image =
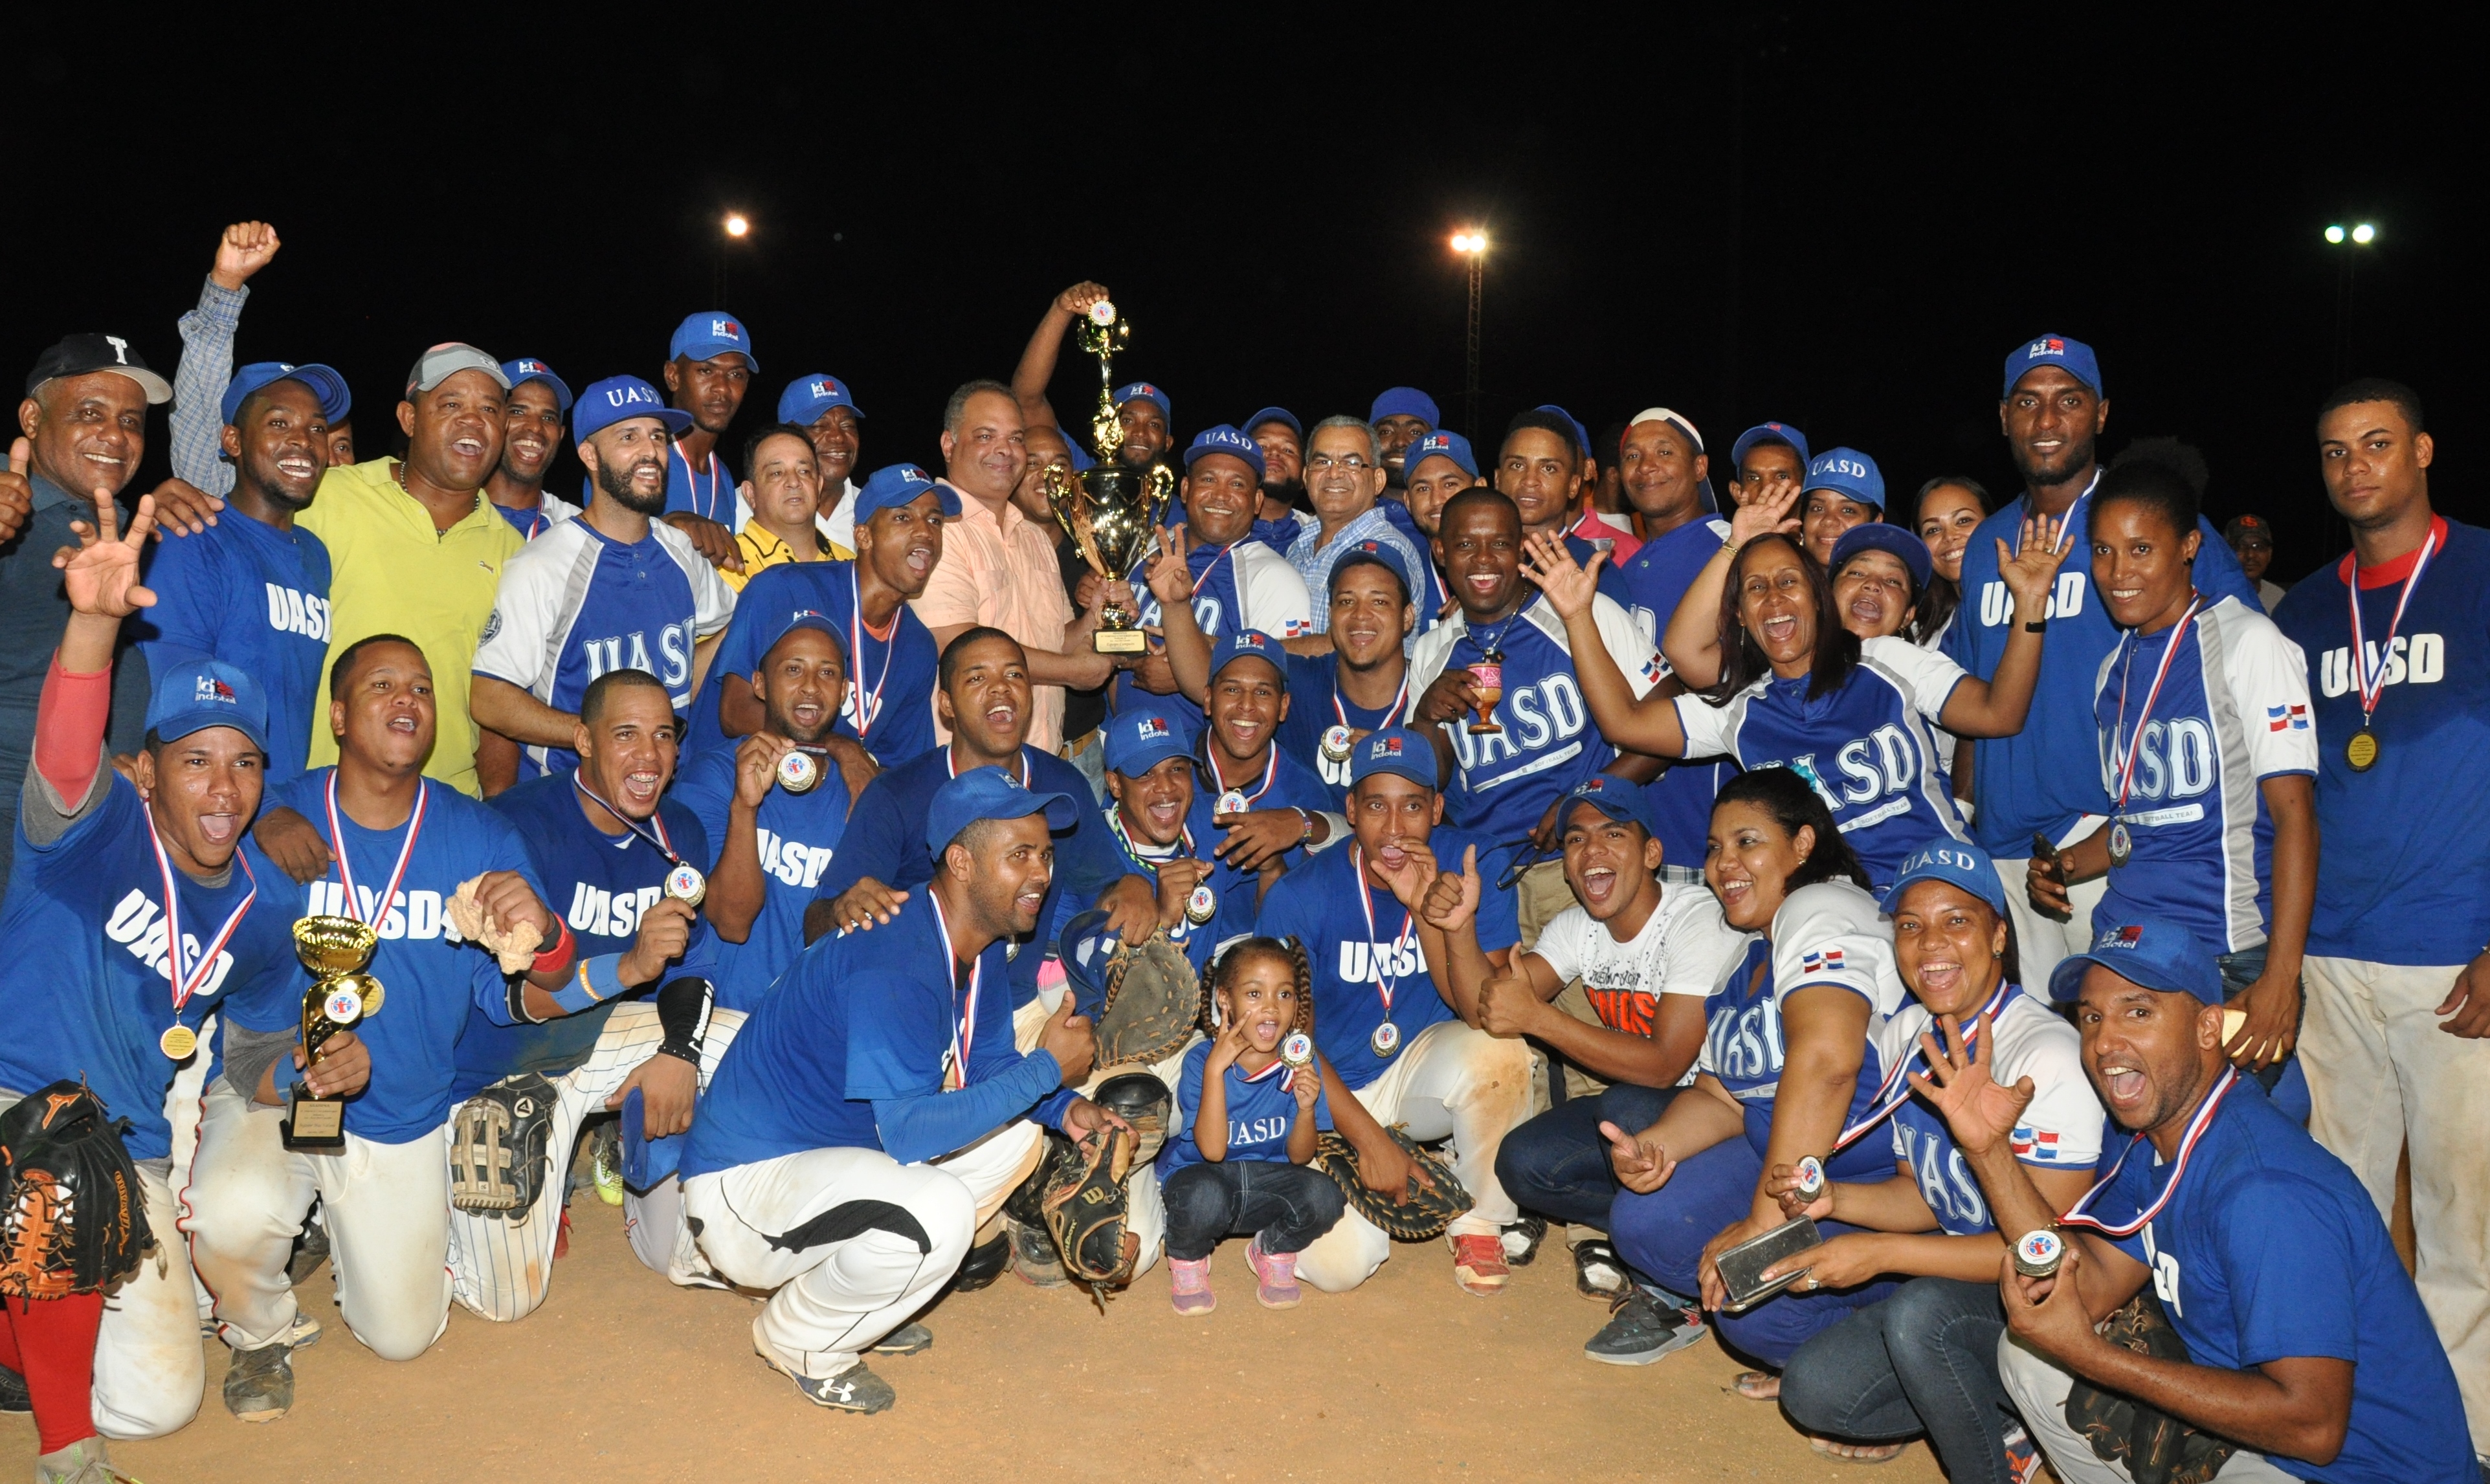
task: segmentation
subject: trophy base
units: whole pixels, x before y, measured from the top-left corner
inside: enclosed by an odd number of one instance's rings
[[[1101,628],[1093,634],[1093,650],[1100,655],[1145,655],[1148,651],[1148,636],[1140,629],[1115,629]]]
[[[344,1149],[343,1119],[345,1104],[343,1099],[327,1100],[314,1098],[304,1084],[295,1083],[289,1091],[288,1117],[280,1121],[281,1138],[287,1149],[307,1151],[334,1151]]]
[[[1505,729],[1498,723],[1491,721],[1476,721],[1467,725],[1465,730],[1468,735],[1500,735]]]

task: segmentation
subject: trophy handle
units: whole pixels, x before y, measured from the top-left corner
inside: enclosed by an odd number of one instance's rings
[[[1149,468],[1151,495],[1147,514],[1147,525],[1154,530],[1163,523],[1177,481],[1173,475],[1165,464],[1154,462]]]
[[[1094,572],[1103,578],[1111,577],[1096,543],[1094,533],[1086,509],[1074,508],[1067,529],[1085,560]]]

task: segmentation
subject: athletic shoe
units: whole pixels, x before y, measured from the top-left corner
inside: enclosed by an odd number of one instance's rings
[[[2037,1445],[2021,1426],[2009,1424],[2004,1435],[2003,1447],[2010,1484],[2035,1484],[2041,1473],[2041,1459]]]
[[[1612,1300],[1610,1321],[1584,1346],[1585,1357],[1596,1362],[1626,1366],[1644,1365],[1703,1339],[1707,1328],[1699,1313],[1662,1303],[1640,1285],[1630,1284]]]
[[[1455,1260],[1454,1275],[1457,1286],[1475,1296],[1491,1296],[1500,1292],[1509,1279],[1510,1271],[1500,1239],[1493,1236],[1455,1236],[1451,1239]]]
[[[53,1453],[41,1455],[36,1461],[36,1477],[40,1484],[138,1484],[135,1480],[112,1467],[106,1455],[103,1439],[91,1436]]]
[[[313,1275],[321,1265],[329,1260],[331,1248],[330,1240],[324,1224],[307,1220],[297,1240],[288,1264],[288,1283],[299,1285]]]
[[[912,1322],[886,1335],[872,1347],[873,1353],[898,1355],[911,1355],[922,1353],[932,1347],[934,1338],[930,1330],[923,1324]]]
[[[895,1392],[888,1382],[873,1373],[863,1361],[859,1361],[834,1378],[825,1380],[802,1377],[794,1377],[796,1389],[809,1400],[825,1408],[868,1414],[888,1411],[895,1401]]]
[[[294,1376],[290,1366],[291,1346],[281,1342],[257,1349],[235,1352],[222,1387],[223,1400],[230,1412],[241,1421],[256,1423],[275,1421],[286,1415],[294,1401]]]
[[[592,1135],[592,1162],[593,1181],[599,1199],[610,1207],[622,1207],[624,1199],[619,1120],[602,1122]]]
[[[1273,1254],[1262,1251],[1258,1236],[1249,1240],[1246,1257],[1258,1279],[1258,1300],[1264,1308],[1287,1309],[1296,1307],[1302,1300],[1303,1293],[1295,1275],[1296,1254]]]
[[[22,1376],[14,1371],[0,1366],[0,1413],[30,1413],[32,1410],[30,1391]]]
[[[1012,1241],[1010,1266],[1015,1277],[1031,1286],[1044,1289],[1066,1286],[1069,1280],[1062,1266],[1059,1252],[1048,1231],[1041,1225],[1023,1222],[1006,1214],[1006,1227]]]
[[[1573,1246],[1578,1292],[1583,1296],[1606,1302],[1612,1302],[1628,1283],[1624,1266],[1612,1246],[1606,1240],[1588,1239]]]
[[[1525,1213],[1516,1222],[1504,1227],[1499,1236],[1509,1267],[1528,1266],[1534,1259],[1549,1228],[1545,1217]]]
[[[950,1288],[956,1293],[972,1293],[989,1286],[999,1277],[1009,1263],[1011,1240],[1009,1234],[1004,1233],[970,1248],[953,1277]]]
[[[1208,1314],[1216,1307],[1216,1296],[1209,1287],[1208,1276],[1211,1259],[1184,1260],[1171,1258],[1172,1289],[1172,1304],[1178,1314],[1190,1317]],[[1249,1263],[1252,1255],[1249,1246]]]
[[[291,1350],[298,1351],[307,1348],[316,1343],[324,1332],[321,1323],[315,1318],[298,1308],[298,1312],[292,1324],[287,1343]]]

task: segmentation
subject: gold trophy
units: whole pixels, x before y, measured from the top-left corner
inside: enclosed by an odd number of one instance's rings
[[[297,920],[292,929],[298,956],[315,979],[305,993],[302,1020],[303,1044],[308,1063],[320,1061],[329,1040],[338,1032],[378,1011],[384,994],[379,980],[362,972],[376,951],[379,934],[371,925],[341,916],[313,916]],[[295,1081],[288,1091],[288,1115],[279,1127],[286,1147],[299,1150],[325,1151],[342,1149],[344,1099],[315,1097],[304,1082]]]
[[[1043,476],[1049,503],[1061,528],[1073,538],[1086,565],[1102,578],[1112,581],[1127,578],[1165,516],[1176,480],[1162,463],[1136,468],[1116,456],[1124,439],[1113,398],[1112,356],[1129,342],[1130,328],[1109,301],[1095,303],[1077,328],[1082,347],[1098,357],[1101,388],[1090,435],[1097,464],[1076,478],[1063,470],[1050,467]],[[1092,642],[1097,654],[1145,655],[1148,639],[1119,603],[1105,604]]]

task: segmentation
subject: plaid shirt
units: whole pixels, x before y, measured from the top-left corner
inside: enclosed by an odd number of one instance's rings
[[[1321,540],[1319,526],[1308,526],[1288,550],[1287,559],[1304,580],[1312,601],[1312,633],[1328,632],[1328,576],[1340,552],[1356,543],[1370,538],[1398,548],[1412,572],[1426,571],[1432,564],[1390,520],[1378,505],[1351,520],[1327,542]]]
[[[210,279],[204,282],[197,306],[177,322],[184,348],[173,379],[174,400],[170,420],[169,452],[172,475],[214,496],[228,496],[236,480],[233,468],[220,457],[221,400],[233,375],[235,339],[241,309],[249,293],[247,286],[228,292]]]

